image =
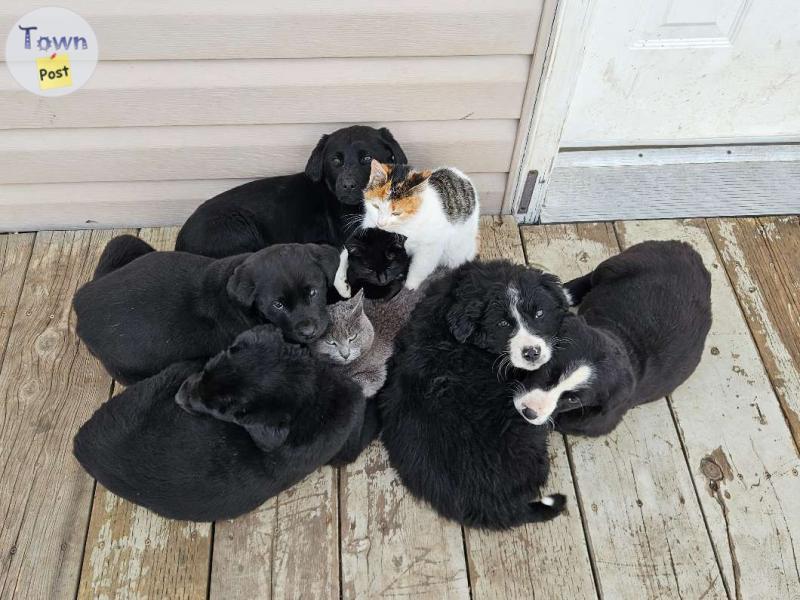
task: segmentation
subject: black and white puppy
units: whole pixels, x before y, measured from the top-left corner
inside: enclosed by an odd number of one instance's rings
[[[375,228],[361,229],[352,235],[345,244],[348,254],[347,279],[353,294],[363,289],[365,298],[375,300],[388,300],[395,296],[403,287],[411,259],[405,251],[405,236],[391,233]]]
[[[406,163],[408,159],[388,128],[375,129],[367,126],[351,126],[323,136],[313,150],[303,173],[267,178],[247,183],[222,193],[199,206],[182,227],[176,242],[176,250],[214,257],[224,257],[246,252],[254,252],[275,243],[324,243],[340,247],[359,224],[363,210],[362,190],[367,185],[373,157],[381,162]]]
[[[100,407],[78,432],[74,441],[74,454],[87,472],[114,493],[168,518],[204,521],[232,518],[247,512],[294,484],[324,463],[352,461],[377,432],[377,415],[374,409],[365,416],[365,401],[357,385],[327,365],[316,360],[305,348],[285,342],[273,326],[260,326],[239,336],[232,347],[203,366],[202,360],[173,364],[157,375],[133,385]],[[208,406],[223,419],[196,414],[205,410]]]
[[[579,307],[578,315],[566,318],[559,333],[560,343],[551,361],[524,381],[525,392],[515,396],[515,405],[524,418],[536,426],[553,419],[557,430],[566,433],[597,436],[612,431],[629,408],[667,396],[689,377],[698,365],[711,324],[710,276],[698,253],[687,244],[675,241],[652,241],[635,245],[600,264],[593,272],[567,283],[565,287]]]
[[[506,261],[466,263],[432,283],[395,341],[395,350],[389,364],[387,384],[377,396],[383,425],[382,439],[393,467],[413,494],[429,502],[440,514],[466,525],[498,529],[551,519],[562,511],[566,500],[559,494],[538,499],[549,474],[546,427],[532,427],[518,416],[512,402],[516,381],[502,382],[500,358],[511,353],[511,362],[527,370],[537,367],[545,356],[567,310],[566,298],[556,277]]]
[[[238,334],[254,326],[268,322],[280,327],[288,339],[306,344],[322,335],[329,323],[326,301],[328,287],[336,284],[344,296],[339,253],[334,247],[309,244],[276,245],[254,253],[216,259],[180,252],[145,252],[141,240],[126,236],[110,241],[101,259],[99,270],[103,274],[78,290],[73,301],[77,318],[76,333],[115,379],[126,384],[154,375],[174,362],[210,357],[227,347]],[[134,259],[124,265],[126,247]],[[119,267],[106,273],[109,265]]]

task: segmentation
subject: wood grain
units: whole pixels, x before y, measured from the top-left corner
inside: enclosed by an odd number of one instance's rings
[[[252,179],[199,179],[191,180],[98,182],[0,185],[0,209],[3,215],[0,230],[21,231],[40,229],[131,227],[147,227],[180,224],[204,201],[224,191],[245,183]],[[506,178],[506,173],[468,173],[479,193],[482,213],[487,214],[499,214]]]
[[[0,498],[0,547],[4,550],[0,566],[0,597],[27,598],[66,598],[75,595],[94,483],[71,456],[72,439],[77,429],[98,405],[108,398],[111,380],[74,334],[70,301],[77,287],[88,279],[105,244],[114,232],[41,232],[37,234],[8,343],[11,352],[7,353],[0,374],[0,396],[4,405],[0,418],[0,446],[2,450]]]
[[[519,118],[530,60],[527,55],[493,56],[402,58],[341,58],[290,60],[245,60],[100,62],[81,93],[61,97],[59,102],[30,102],[30,93],[20,87],[6,70],[0,71],[0,103],[4,108],[1,129],[206,125],[232,125],[382,121],[406,121]]]
[[[78,598],[87,600],[100,597],[152,598],[156,597],[190,599],[206,597],[211,547],[212,528],[210,524],[175,521],[163,518],[148,510],[118,497],[99,484],[96,488],[85,548]],[[143,229],[139,236],[159,250],[173,249],[177,228]]]
[[[800,447],[800,358],[800,261],[800,229],[797,217],[771,217],[762,219],[709,219],[708,224],[755,340],[762,358],[794,437],[796,445]]]
[[[660,400],[629,412],[614,432],[601,438],[568,437],[576,481],[580,491],[600,589],[603,597],[636,599],[662,597],[725,598],[726,594],[677,434],[666,401]],[[553,225],[523,228],[523,238],[528,258],[558,274],[566,280],[589,272],[600,262],[620,251],[611,224]]]
[[[341,0],[335,3],[316,1],[299,2],[232,0],[222,3],[211,0],[173,0],[168,3],[146,2],[109,5],[101,0],[71,0],[69,6],[91,24],[97,36],[102,60],[271,58],[379,56],[445,56],[461,54],[531,54],[541,9],[541,0],[497,0],[489,4],[480,0],[443,0],[433,3],[422,0],[406,0],[401,4],[387,0],[377,0],[366,4],[357,0]],[[28,0],[5,0],[0,11],[0,31],[9,31],[15,22],[35,5]],[[0,50],[0,59],[4,58],[5,45]]]
[[[551,472],[544,493],[561,492],[568,497],[568,512],[547,523],[525,525],[506,532],[495,532],[467,528],[464,532],[469,562],[470,581],[473,599],[489,598],[526,599],[540,597],[596,598],[587,546],[564,441],[561,435],[555,434],[550,437],[550,451]],[[518,227],[514,217],[482,217],[480,260],[505,258],[517,263],[525,263],[525,257]]]
[[[2,367],[12,324],[14,320],[34,242],[34,234],[9,234],[0,236],[0,368]]]
[[[0,183],[31,183],[253,178],[303,171],[310,153],[322,134],[336,130],[343,124],[297,124],[289,125],[141,127],[109,128],[22,130],[0,130]],[[412,163],[421,166],[455,165],[465,172],[508,172],[516,122],[512,119],[448,121],[384,123],[401,143]],[[53,155],[59,155],[59,161],[48,160]]]
[[[793,540],[800,539],[800,461],[788,427],[759,357],[757,349],[705,223],[691,220],[618,223],[617,232],[624,247],[648,239],[679,239],[692,244],[701,255],[711,274],[714,319],[703,360],[694,374],[671,396],[672,406],[702,507],[730,594],[736,598],[790,598],[800,593],[800,569]]]
[[[350,599],[410,596],[416,599],[469,599],[469,590],[461,527],[440,517],[428,506],[412,497],[388,463],[388,457],[381,443],[375,441],[355,463],[342,470],[340,484],[342,598]]]

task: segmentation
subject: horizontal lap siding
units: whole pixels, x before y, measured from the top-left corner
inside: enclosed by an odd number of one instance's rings
[[[321,134],[355,122],[389,126],[413,163],[422,166],[452,165],[474,175],[487,213],[498,213],[502,205],[542,2],[502,0],[489,6],[482,2],[396,3],[291,3],[215,2],[127,3],[114,7],[96,0],[74,1],[70,7],[91,22],[99,38],[101,62],[85,88],[62,98],[38,98],[20,89],[5,69],[0,76],[0,230],[88,226],[151,226],[179,223],[199,202],[245,180],[300,171]],[[0,30],[35,6],[13,0],[0,9]]]

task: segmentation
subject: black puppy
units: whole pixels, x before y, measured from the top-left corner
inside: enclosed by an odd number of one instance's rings
[[[531,427],[517,415],[512,402],[516,382],[502,382],[505,366],[500,360],[515,348],[514,340],[523,331],[542,340],[552,340],[568,308],[557,277],[502,260],[484,263],[467,263],[433,282],[395,341],[395,351],[389,363],[387,383],[378,396],[383,428],[381,436],[393,467],[413,494],[428,501],[440,514],[466,525],[500,529],[553,518],[562,511],[566,500],[559,494],[536,500],[549,474],[546,427]],[[517,359],[529,369],[534,363],[519,355]]]
[[[366,298],[376,300],[388,300],[395,296],[403,287],[408,270],[410,259],[404,247],[405,236],[391,233],[375,228],[367,228],[359,231],[351,236],[345,244],[348,251],[348,263],[347,278],[353,294],[362,289]]]
[[[154,375],[173,362],[210,357],[227,347],[240,332],[267,322],[278,325],[289,340],[312,342],[324,332],[329,323],[326,307],[327,288],[335,281],[340,259],[337,250],[330,246],[290,244],[274,246],[255,253],[216,259],[180,252],[143,252],[142,241],[128,236],[110,242],[100,261],[101,267],[124,265],[91,281],[78,290],[73,301],[77,319],[76,331],[81,339],[115,379],[126,384]],[[124,252],[126,246],[135,258],[125,265]]]
[[[596,436],[612,431],[629,408],[667,396],[689,377],[699,363],[711,324],[710,276],[699,255],[687,244],[675,241],[653,241],[638,244],[603,262],[591,273],[567,283],[565,287],[579,307],[579,315],[566,318],[558,337],[562,340],[551,361],[524,381],[525,392],[515,397],[515,405],[525,419],[537,426],[552,418],[560,432]]]
[[[74,441],[74,454],[86,471],[114,493],[168,518],[207,521],[231,518],[247,513],[329,461],[350,462],[376,434],[377,422],[374,409],[365,419],[365,402],[358,386],[331,367],[317,362],[306,349],[284,342],[273,326],[261,326],[240,335],[232,347],[208,363],[204,370],[201,361],[176,363],[155,376],[128,388],[105,404],[79,429]],[[187,412],[176,403],[176,395],[185,406],[213,406],[231,422]]]
[[[325,243],[340,247],[360,222],[363,211],[363,190],[369,178],[372,159],[393,163],[407,163],[406,155],[387,128],[376,129],[366,126],[350,126],[322,136],[309,159],[304,173],[267,178],[247,183],[222,193],[199,206],[186,222],[178,235],[175,249],[213,257],[223,257],[246,252],[253,252],[275,243]]]

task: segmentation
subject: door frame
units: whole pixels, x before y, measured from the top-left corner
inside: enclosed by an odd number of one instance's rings
[[[597,0],[545,0],[539,26],[507,183],[502,208],[504,214],[512,213],[521,222],[532,223],[538,220],[560,144],[565,122],[578,79],[586,50],[586,41]]]

